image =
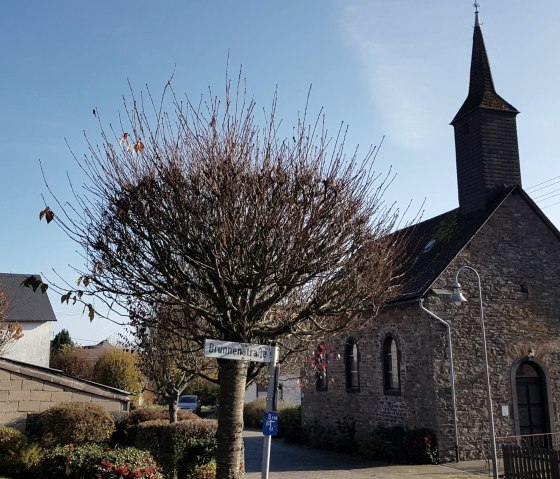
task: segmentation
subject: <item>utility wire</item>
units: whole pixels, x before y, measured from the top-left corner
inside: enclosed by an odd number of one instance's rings
[[[556,176],[556,177],[551,178],[540,183],[539,183],[527,188],[526,190],[528,193],[528,191],[533,189],[550,182],[557,179],[560,179],[560,176]]]

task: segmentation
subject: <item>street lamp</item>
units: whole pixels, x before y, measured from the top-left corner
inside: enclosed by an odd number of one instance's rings
[[[490,440],[492,459],[493,478],[498,479],[498,466],[496,446],[494,421],[492,401],[490,381],[489,361],[488,360],[483,306],[482,299],[482,293],[480,276],[474,268],[465,265],[459,268],[455,276],[455,282],[453,286],[453,292],[450,298],[455,304],[460,304],[467,301],[461,291],[461,287],[458,281],[458,277],[461,272],[466,269],[475,273],[478,281],[479,301],[480,315],[482,330],[482,334],[484,357],[486,372],[487,399],[489,420],[490,424]]]

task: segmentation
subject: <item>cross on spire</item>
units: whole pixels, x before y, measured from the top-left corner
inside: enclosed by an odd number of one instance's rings
[[[473,5],[475,8],[475,27],[480,27],[479,18],[479,5],[478,1],[475,1]]]

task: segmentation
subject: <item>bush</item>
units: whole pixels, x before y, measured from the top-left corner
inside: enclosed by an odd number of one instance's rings
[[[356,419],[346,414],[341,420],[336,420],[336,431],[332,440],[333,446],[335,451],[345,453],[356,451],[357,447],[357,444],[355,440],[356,426]]]
[[[136,436],[138,429],[138,425],[150,421],[160,420],[169,422],[169,414],[167,408],[138,408],[129,413],[112,416],[116,418],[115,431],[111,439],[112,444],[120,444],[134,446],[136,445]],[[177,410],[177,417],[179,421],[192,420],[200,420],[199,416],[189,411]]]
[[[152,452],[157,461],[171,477],[175,473],[180,477],[189,477],[199,467],[215,459],[217,445],[215,437],[217,426],[216,421],[198,419],[193,421],[182,421],[171,424],[162,422],[158,423],[154,421],[138,425],[143,428],[138,430],[137,442],[138,446],[153,447]],[[156,436],[159,440],[156,445],[153,440]]]
[[[199,467],[195,470],[190,479],[216,479],[216,461],[212,461]]]
[[[55,447],[46,454],[42,464],[40,477],[44,479],[58,479],[62,478],[75,479],[93,478],[100,479],[130,479],[134,478],[151,479],[164,479],[161,470],[147,451],[140,451],[134,448],[127,448],[110,450],[104,449],[99,444],[83,444],[78,446],[68,445]]]
[[[121,349],[115,348],[107,351],[96,363],[93,369],[93,381],[112,387],[131,392],[134,394],[132,401],[133,405],[138,405],[140,401],[143,384],[143,378],[139,368],[137,356]]]
[[[292,442],[299,443],[303,441],[303,437],[301,425],[301,406],[289,406],[279,410],[279,426],[278,437],[283,437],[286,442]]]
[[[15,475],[19,473],[23,466],[21,462],[21,454],[27,444],[26,436],[20,431],[14,428],[4,426],[0,426],[0,470],[2,474]]]
[[[49,367],[61,370],[67,375],[87,380],[91,380],[92,377],[93,365],[84,357],[82,349],[72,344],[64,344],[57,351],[51,354]]]
[[[85,403],[74,402],[70,403],[62,403],[47,410],[39,415],[39,431],[41,443],[46,446],[70,444],[79,444],[88,442],[99,443],[107,442],[115,428],[115,423],[111,416],[102,406],[92,403]]]
[[[365,458],[369,460],[378,461],[390,461],[392,453],[392,448],[391,443],[385,440],[375,436],[359,444],[358,453]]]
[[[407,462],[410,464],[438,464],[438,449],[437,438],[435,434],[432,430],[425,428],[421,428],[408,431],[406,437]]]
[[[264,414],[266,411],[266,398],[259,398],[244,405],[243,417],[244,419],[244,426],[250,428],[255,428],[262,429],[263,423]]]

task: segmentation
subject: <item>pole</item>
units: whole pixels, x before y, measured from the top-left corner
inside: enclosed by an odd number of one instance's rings
[[[423,304],[424,300],[420,298],[419,303],[421,309],[433,318],[445,325],[447,329],[447,338],[449,354],[449,362],[450,376],[452,400],[452,404],[454,427],[455,443],[454,445],[456,462],[459,462],[458,430],[457,410],[456,403],[456,395],[455,380],[452,345],[451,328],[450,324],[437,316],[432,312],[425,308]]]
[[[480,276],[476,270],[469,266],[462,266],[456,273],[455,281],[458,285],[458,277],[460,272],[464,269],[468,269],[475,273],[478,281],[479,302],[482,331],[483,346],[486,374],[487,403],[489,419],[490,441],[492,460],[493,479],[499,479],[498,470],[498,463],[496,445],[492,398],[491,393],[490,374],[488,357],[486,339],[482,294],[481,281]]]
[[[269,364],[269,377],[267,399],[267,407],[266,411],[273,411],[275,402],[277,378],[276,379],[278,355],[278,346],[271,346],[271,361]],[[262,472],[261,479],[268,479],[269,475],[270,455],[271,442],[272,438],[270,435],[265,435],[263,445]]]

